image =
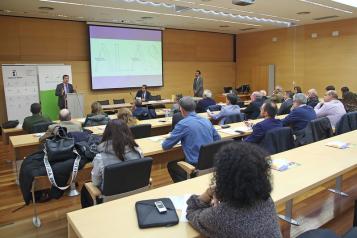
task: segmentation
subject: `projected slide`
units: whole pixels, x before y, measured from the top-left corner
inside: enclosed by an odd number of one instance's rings
[[[163,86],[162,67],[162,50],[161,31],[155,30],[124,28],[101,26],[89,26],[90,34],[91,67],[92,81],[92,89],[109,89],[118,88],[139,87],[144,84],[151,86]]]

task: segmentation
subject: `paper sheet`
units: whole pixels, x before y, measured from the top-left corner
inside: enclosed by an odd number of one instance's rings
[[[169,197],[173,203],[176,209],[177,210],[181,210],[180,222],[188,222],[187,218],[186,220],[187,208],[187,203],[186,203],[189,198],[192,194],[184,194],[186,195],[179,196],[175,196]]]

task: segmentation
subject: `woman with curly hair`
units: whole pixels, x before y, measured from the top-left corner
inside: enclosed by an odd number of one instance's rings
[[[275,206],[270,196],[272,190],[272,186],[270,180],[271,175],[270,170],[270,159],[266,157],[266,152],[256,145],[242,142],[244,143],[235,143],[225,146],[217,153],[216,158],[215,172],[212,181],[212,186],[205,191],[202,195],[192,195],[187,202],[188,206],[187,211],[187,218],[192,226],[204,235],[213,238],[217,237],[222,238],[235,237],[254,238],[258,237],[271,238],[280,238],[281,234],[276,211]]]
[[[127,108],[120,108],[118,111],[117,115],[117,119],[122,120],[129,126],[132,126],[137,125],[138,121],[134,116],[133,118],[132,112]]]

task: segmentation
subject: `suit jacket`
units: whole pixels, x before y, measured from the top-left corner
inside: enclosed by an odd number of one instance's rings
[[[146,91],[145,96],[145,101],[150,101],[151,97],[151,93],[148,91]],[[136,94],[136,98],[139,97],[143,99],[143,93],[141,89],[139,90],[138,90]]]
[[[240,107],[237,105],[225,105],[227,106],[222,106],[221,111],[217,114],[211,114],[211,117],[215,120],[220,120],[219,123],[219,125],[224,125],[225,123],[226,118],[231,115],[240,114]]]
[[[203,98],[203,99],[198,101],[196,109],[196,112],[199,113],[206,112],[206,110],[207,110],[209,106],[214,105],[216,105],[215,99],[214,101],[212,98]]]
[[[256,100],[252,102],[243,110],[240,111],[244,113],[245,113],[247,117],[247,119],[257,119],[259,117],[260,113],[260,107],[262,106],[263,102],[264,101],[260,99],[256,99]]]
[[[257,143],[257,144],[261,142],[267,132],[273,129],[279,128],[283,127],[281,120],[273,118],[268,118],[258,123],[253,126],[253,131],[251,135],[244,139],[245,142]]]
[[[41,115],[33,115],[25,118],[23,123],[22,126],[23,130],[29,133],[31,132],[32,128],[35,124],[46,122],[51,122],[51,119],[48,118]]]
[[[289,98],[283,102],[280,107],[278,111],[278,115],[280,115],[289,114],[290,112],[290,110],[293,104],[293,99]]]
[[[307,124],[312,120],[316,119],[316,114],[313,108],[309,106],[305,105],[303,105],[292,110],[289,115],[282,120],[282,122],[284,126],[289,126],[293,129],[294,133],[301,130],[306,128]]]
[[[56,88],[55,95],[58,96],[58,105],[60,109],[61,109],[65,108],[66,100],[65,102],[66,98],[64,92],[64,84],[62,83],[60,84],[58,84]],[[73,87],[73,85],[68,83],[68,92],[66,93],[72,93],[74,92]]]
[[[194,94],[195,97],[202,97],[203,95],[203,80],[202,76],[197,76],[199,77],[194,78],[193,86]]]

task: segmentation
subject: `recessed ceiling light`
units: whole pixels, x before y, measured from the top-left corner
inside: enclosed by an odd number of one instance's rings
[[[55,9],[52,7],[42,6],[37,8],[40,10],[42,10],[51,11]]]
[[[140,18],[144,20],[153,19],[153,17],[149,16],[144,16]]]
[[[351,6],[357,8],[357,1],[355,0],[332,0],[332,1],[346,5]]]
[[[221,25],[218,27],[223,28],[227,28],[231,26],[227,25]]]
[[[296,13],[298,15],[307,15],[311,13],[312,12],[305,11]]]

